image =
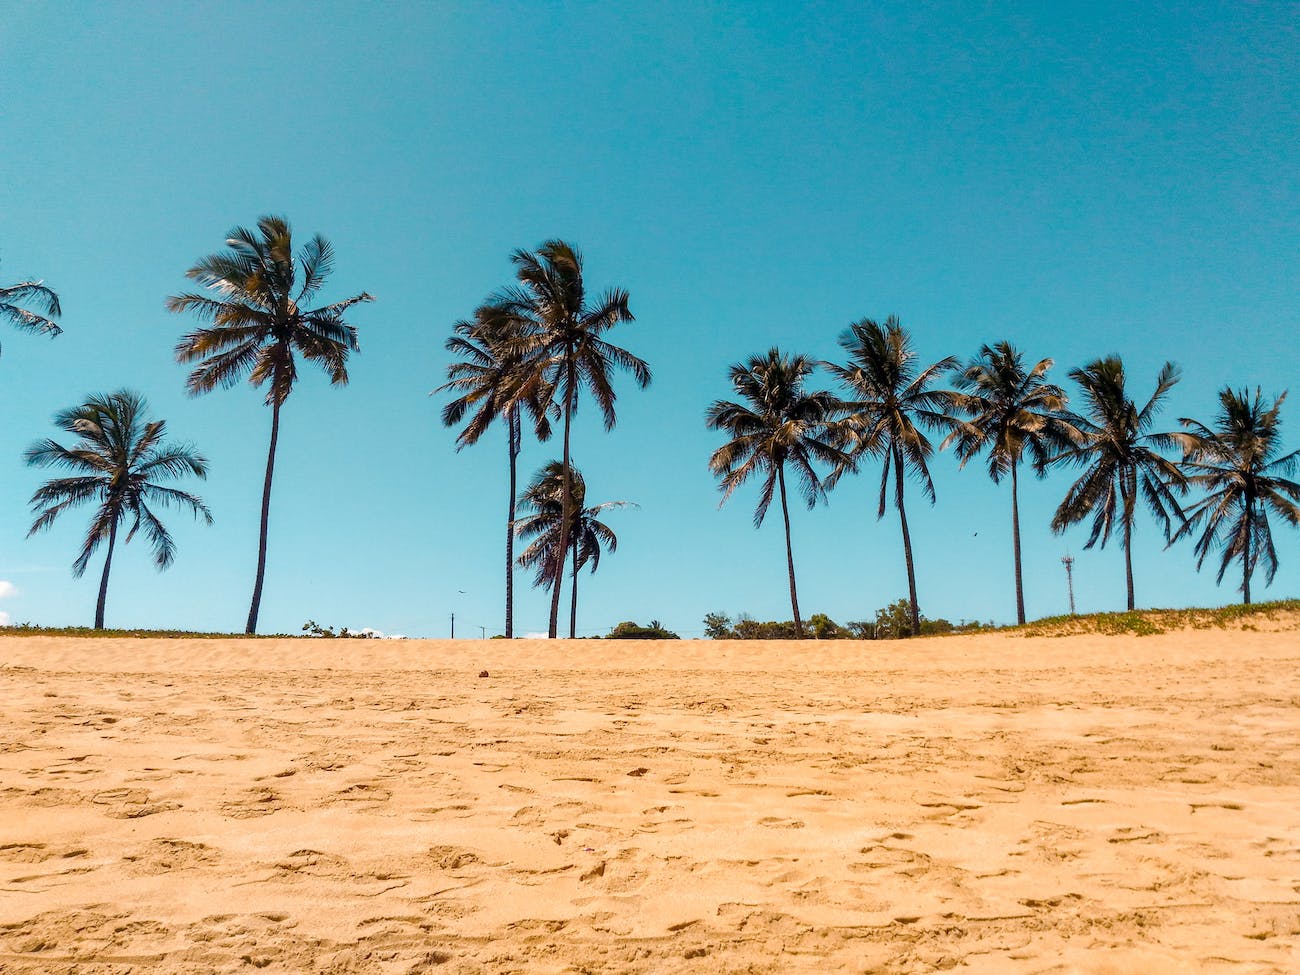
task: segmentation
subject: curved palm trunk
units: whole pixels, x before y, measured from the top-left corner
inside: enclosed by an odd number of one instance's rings
[[[904,502],[904,472],[901,451],[895,446],[893,450],[896,484],[896,505],[899,513],[908,580],[909,593],[911,636],[919,636],[920,632],[919,606],[917,598],[913,558]]]
[[[558,552],[567,552],[570,511],[572,507],[572,486],[570,464],[570,437],[576,376],[572,348],[566,348],[567,376],[563,454],[564,479],[563,484],[560,535],[558,541]],[[557,634],[561,583],[566,559],[562,557],[556,563],[554,584],[548,632],[549,638],[555,638]]]
[[[1018,624],[1023,625],[1026,621],[1024,605],[1020,527],[1018,508],[1018,481],[1017,477],[1018,463],[1013,461],[1011,471],[1013,538],[1014,570],[1017,617]]]
[[[521,446],[520,420],[517,408],[513,408],[508,416],[509,489],[510,493],[507,526],[506,553],[505,608],[505,623],[504,634],[507,639],[513,638],[513,569],[514,563],[513,548],[515,529],[517,498],[517,461]]]
[[[253,635],[256,631],[262,595],[266,560],[270,499],[278,435],[281,402],[277,398],[272,405],[272,427],[265,476],[261,512],[258,559],[255,583],[245,632]]]
[[[104,629],[104,622],[107,590],[117,531],[117,520],[115,516],[111,524],[107,551],[99,588],[94,627],[96,629]]]
[[[793,618],[796,639],[803,639],[802,623],[798,606],[795,573],[792,551],[791,532],[784,475],[784,463],[782,462],[777,469],[785,533],[789,584]]]
[[[576,638],[576,616],[578,596],[578,539],[576,533],[571,545],[572,555],[570,624],[570,639]]]

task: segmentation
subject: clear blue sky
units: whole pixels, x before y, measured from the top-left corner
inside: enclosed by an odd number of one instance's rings
[[[500,630],[506,450],[499,432],[458,455],[429,392],[443,380],[449,327],[510,276],[509,252],[560,236],[584,249],[590,285],[627,287],[637,320],[615,334],[656,372],[648,392],[621,382],[618,428],[605,436],[586,411],[573,448],[594,500],[631,499],[641,507],[610,514],[621,545],[583,585],[580,629],[599,633],[623,619],[657,619],[689,636],[709,610],[785,619],[789,613],[779,519],[751,528],[752,490],[722,508],[705,460],[718,441],[701,422],[733,362],[774,345],[828,359],[850,320],[899,314],[927,361],[1003,338],[1057,362],[1055,377],[1092,358],[1119,351],[1141,396],[1166,357],[1186,370],[1165,417],[1211,417],[1217,388],[1260,384],[1269,393],[1296,386],[1300,239],[1300,43],[1294,4],[792,4],[744,3],[393,4],[7,4],[0,26],[0,282],[41,275],[63,296],[65,334],[54,342],[7,330],[0,337],[0,578],[16,588],[0,604],[14,621],[89,623],[99,566],[78,582],[68,572],[85,519],[71,514],[56,530],[26,541],[27,499],[42,475],[21,465],[21,450],[52,431],[51,414],[93,392],[130,386],[210,458],[211,530],[171,515],[181,554],[170,572],[155,573],[139,541],[120,552],[108,603],[108,625],[240,629],[251,587],[269,411],[247,386],[188,399],[171,348],[190,323],[163,310],[195,258],[220,249],[226,230],[270,212],[288,216],[300,237],[324,232],[338,249],[330,298],[368,290],[379,300],[355,311],[362,347],[345,390],[307,374],[284,411],[261,630],[297,631],[305,619],[412,635],[444,635],[453,609],[465,635]],[[944,455],[935,462],[938,506],[910,505],[922,607],[929,616],[1012,618],[1008,491]],[[875,521],[872,475],[844,482],[821,509],[793,514],[803,610],[860,619],[906,592],[896,517]],[[1065,611],[1062,554],[1073,548],[1080,610],[1123,608],[1122,551],[1082,552],[1083,532],[1052,538],[1045,526],[1069,480],[1061,474],[1023,486],[1027,607],[1032,617]],[[1138,602],[1172,606],[1233,601],[1233,586],[1196,573],[1188,546],[1165,552],[1151,520],[1140,517],[1135,548]],[[1268,597],[1300,594],[1300,532],[1279,535],[1283,567]],[[546,600],[520,576],[517,632],[545,630]],[[526,473],[558,454],[558,445],[526,445]],[[1285,413],[1288,444],[1300,447],[1300,394]]]

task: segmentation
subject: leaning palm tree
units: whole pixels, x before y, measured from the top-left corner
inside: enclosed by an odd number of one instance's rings
[[[1018,624],[1025,622],[1018,492],[1018,469],[1027,451],[1040,478],[1045,474],[1044,465],[1053,453],[1067,449],[1080,434],[1063,415],[1069,398],[1060,387],[1046,382],[1044,378],[1054,361],[1045,358],[1026,370],[1022,354],[1006,341],[984,347],[958,374],[953,385],[962,393],[957,406],[969,419],[947,436],[940,449],[954,445],[962,466],[987,449],[989,475],[995,484],[1010,475],[1015,598]]]
[[[297,378],[296,355],[325,369],[333,385],[347,384],[347,354],[358,350],[356,331],[342,316],[353,305],[374,300],[367,292],[313,309],[306,308],[331,272],[335,255],[329,241],[317,234],[294,255],[291,228],[283,218],[267,216],[259,220],[256,232],[238,226],[227,235],[227,251],[202,258],[185,274],[208,289],[208,294],[186,293],[167,299],[168,310],[179,313],[189,312],[212,325],[184,335],[174,350],[179,363],[198,363],[187,379],[187,390],[192,396],[231,386],[246,377],[253,386],[268,385],[265,400],[272,410],[271,432],[263,486],[257,570],[245,632],[256,632],[265,572],[270,499],[281,410]]]
[[[560,404],[564,422],[562,503],[565,514],[560,523],[560,548],[567,551],[569,523],[568,513],[573,509],[571,470],[571,426],[581,390],[589,391],[601,413],[607,431],[616,424],[615,395],[611,380],[614,369],[628,370],[642,389],[651,382],[649,366],[635,355],[601,337],[617,324],[634,320],[628,306],[628,292],[612,288],[593,302],[589,302],[584,284],[582,258],[577,250],[561,240],[550,240],[533,252],[518,250],[512,256],[520,285],[500,292],[491,303],[520,322],[519,350],[532,384],[552,391]],[[548,636],[555,638],[558,626],[560,578],[557,574],[553,590]],[[562,561],[552,568],[562,574]]]
[[[894,503],[899,514],[908,580],[912,636],[920,635],[920,619],[912,549],[905,507],[904,486],[908,475],[920,481],[923,496],[933,505],[936,496],[928,465],[935,449],[922,429],[952,430],[958,423],[952,414],[960,400],[954,391],[934,388],[938,376],[956,367],[957,359],[948,356],[920,370],[909,335],[892,315],[882,324],[866,318],[843,331],[838,342],[850,358],[846,364],[825,363],[830,371],[848,391],[844,428],[850,461],[833,472],[829,482],[832,486],[845,472],[854,470],[864,457],[883,457],[877,517],[883,519],[891,476],[894,484]]]
[[[1099,541],[1104,548],[1118,520],[1125,557],[1128,610],[1135,609],[1131,543],[1139,496],[1162,526],[1168,542],[1173,517],[1183,520],[1183,513],[1174,493],[1186,490],[1186,480],[1178,465],[1158,452],[1175,445],[1170,433],[1149,433],[1163,400],[1181,376],[1173,362],[1166,362],[1157,376],[1155,392],[1141,409],[1128,397],[1124,368],[1119,356],[1111,356],[1070,371],[1069,376],[1082,388],[1085,415],[1070,414],[1070,422],[1081,432],[1078,442],[1050,458],[1048,464],[1084,467],[1084,473],[1070,486],[1050,525],[1057,534],[1091,516],[1091,531],[1084,548],[1090,548]]]
[[[789,464],[799,481],[800,489],[810,510],[826,494],[823,481],[814,464],[837,466],[849,463],[846,455],[833,444],[835,420],[841,406],[830,392],[805,390],[806,381],[816,367],[814,361],[804,355],[786,355],[774,347],[765,354],[731,366],[730,378],[734,391],[744,402],[716,400],[706,412],[706,427],[727,433],[733,438],[713,452],[708,468],[719,478],[724,504],[734,491],[757,473],[763,478],[753,519],[755,527],[761,526],[775,493],[779,493],[785,532],[788,578],[796,638],[803,639],[803,629],[798,604],[787,495],[786,468]]]
[[[91,501],[98,505],[72,570],[80,578],[101,542],[107,544],[95,615],[95,629],[103,629],[107,590],[119,525],[130,519],[126,544],[141,530],[152,546],[154,562],[161,571],[174,561],[175,545],[169,533],[149,505],[184,508],[211,524],[212,518],[203,501],[195,495],[160,483],[187,475],[206,478],[207,461],[189,445],[164,442],[165,420],[146,420],[147,405],[139,395],[125,390],[106,395],[91,396],[85,404],[56,414],[55,425],[81,438],[70,448],[48,438],[35,444],[24,453],[29,466],[63,468],[76,474],[47,481],[32,495],[31,506],[38,513],[28,537],[51,526],[63,512]]]
[[[572,493],[572,509],[567,532],[562,532],[564,473],[561,463],[553,461],[538,471],[523,496],[523,504],[532,514],[518,521],[517,531],[520,537],[533,540],[519,557],[519,566],[535,570],[535,586],[555,585],[554,580],[562,577],[566,560],[571,564],[570,638],[575,638],[579,571],[590,563],[592,574],[598,569],[602,546],[612,553],[617,549],[617,536],[600,518],[605,511],[633,505],[627,501],[606,502],[588,507],[585,503],[585,480],[576,468],[571,471],[569,479]],[[562,545],[561,536],[567,536],[567,547]]]
[[[548,392],[539,387],[539,376],[522,371],[519,351],[526,334],[520,330],[527,324],[489,304],[478,308],[472,321],[459,321],[454,327],[454,335],[446,341],[446,349],[460,357],[447,367],[448,381],[434,392],[452,391],[461,394],[442,409],[442,422],[450,427],[470,417],[457,437],[457,450],[476,443],[496,419],[505,420],[509,470],[509,503],[506,540],[505,638],[513,638],[513,591],[514,545],[517,495],[517,461],[522,445],[522,412],[529,414],[536,437],[542,442],[551,436],[549,411],[553,405]]]
[[[0,321],[5,321],[23,331],[56,336],[63,330],[52,318],[61,315],[60,303],[57,294],[41,282],[28,280],[8,286],[0,286]],[[38,311],[29,310],[25,305],[33,305]]]
[[[1300,450],[1280,456],[1280,408],[1287,394],[1283,393],[1268,407],[1258,387],[1252,400],[1244,389],[1239,394],[1226,387],[1219,393],[1220,411],[1213,430],[1188,417],[1179,420],[1188,430],[1171,436],[1184,450],[1183,468],[1191,485],[1207,492],[1205,497],[1187,509],[1187,519],[1173,536],[1174,541],[1204,526],[1195,548],[1198,571],[1211,551],[1221,548],[1222,554],[1216,582],[1220,583],[1233,560],[1241,561],[1243,604],[1251,603],[1251,580],[1257,566],[1262,565],[1266,573],[1266,586],[1272,583],[1279,564],[1269,519],[1270,512],[1294,527],[1300,524],[1300,484],[1282,475],[1293,475],[1300,463]]]

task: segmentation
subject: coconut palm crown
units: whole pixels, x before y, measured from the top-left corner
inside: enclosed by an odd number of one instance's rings
[[[185,508],[211,525],[211,514],[200,497],[162,483],[186,476],[207,477],[207,461],[189,445],[165,442],[165,420],[147,420],[147,404],[138,394],[124,390],[109,394],[89,397],[85,403],[55,415],[56,426],[81,438],[70,448],[50,439],[37,442],[23,455],[30,466],[70,470],[74,475],[48,480],[32,494],[31,507],[38,513],[28,537],[50,527],[65,511],[92,502],[98,503],[72,570],[80,578],[101,543],[107,546],[95,617],[95,628],[103,628],[107,586],[120,523],[131,522],[124,543],[129,543],[140,531],[150,543],[155,564],[161,570],[173,564],[176,543],[151,506]]]
[[[1245,389],[1237,393],[1227,387],[1219,393],[1220,410],[1213,429],[1188,417],[1180,420],[1186,431],[1170,435],[1184,450],[1183,467],[1190,485],[1207,493],[1186,511],[1187,520],[1173,536],[1174,541],[1201,530],[1194,547],[1198,570],[1215,548],[1222,552],[1216,581],[1220,583],[1233,561],[1241,562],[1243,604],[1251,603],[1251,581],[1256,568],[1263,566],[1267,585],[1271,584],[1279,565],[1270,522],[1270,513],[1293,527],[1300,525],[1300,485],[1291,479],[1300,464],[1300,450],[1281,456],[1280,409],[1287,395],[1283,393],[1268,405],[1257,387],[1253,399]]]
[[[53,336],[60,335],[63,329],[52,319],[62,314],[58,295],[41,281],[29,280],[6,286],[0,286],[0,320],[22,331]],[[36,311],[24,306],[33,306]]]
[[[571,428],[581,392],[587,391],[598,406],[607,431],[617,422],[612,374],[617,370],[629,371],[641,389],[651,382],[650,368],[643,360],[603,337],[618,324],[634,321],[627,292],[615,287],[591,301],[584,286],[582,257],[578,250],[562,240],[548,240],[534,252],[519,250],[512,255],[519,284],[498,293],[490,302],[504,314],[518,319],[525,386],[536,390],[549,389],[559,403],[564,423],[562,466],[564,477],[562,500],[565,515],[560,522],[560,550],[567,550],[572,503],[571,464]],[[559,578],[553,590],[548,635],[556,636],[559,607]],[[559,574],[564,570],[562,561],[553,567]]]
[[[706,412],[706,427],[731,435],[731,439],[712,453],[708,467],[719,479],[723,505],[736,489],[758,474],[762,479],[753,518],[755,528],[762,525],[774,496],[779,494],[785,531],[788,577],[793,618],[797,639],[803,635],[798,602],[787,499],[786,467],[792,468],[807,506],[811,509],[825,496],[825,485],[816,465],[835,467],[848,463],[848,457],[834,444],[836,419],[840,411],[839,401],[828,391],[808,391],[805,384],[817,365],[809,356],[785,354],[776,348],[730,367],[730,383],[741,401],[716,400]]]
[[[894,502],[899,515],[908,581],[912,636],[920,633],[920,614],[916,588],[914,561],[904,499],[905,481],[909,478],[919,481],[923,495],[932,505],[937,499],[928,466],[935,449],[924,430],[952,430],[959,422],[952,416],[960,400],[954,391],[935,387],[938,377],[956,367],[957,359],[947,356],[921,369],[909,335],[894,315],[882,323],[865,318],[840,334],[839,343],[848,356],[847,364],[825,363],[828,370],[847,390],[845,401],[846,417],[842,425],[850,461],[831,473],[831,486],[846,472],[855,471],[865,457],[883,458],[877,518],[884,518],[891,477],[894,485]]]
[[[1070,371],[1070,377],[1080,386],[1085,412],[1069,414],[1070,423],[1081,433],[1078,442],[1049,459],[1048,464],[1084,467],[1082,475],[1071,485],[1053,517],[1051,528],[1057,534],[1091,517],[1091,529],[1085,548],[1106,544],[1118,523],[1126,565],[1127,609],[1135,609],[1131,548],[1132,533],[1139,501],[1143,501],[1162,527],[1167,542],[1170,538],[1173,519],[1184,520],[1175,492],[1185,492],[1187,482],[1177,463],[1159,453],[1176,443],[1170,434],[1150,432],[1164,400],[1181,375],[1175,363],[1166,362],[1158,374],[1154,392],[1141,409],[1127,395],[1124,365],[1118,356],[1111,356]]]
[[[988,474],[995,484],[1009,475],[1011,488],[1014,577],[1017,623],[1024,624],[1025,618],[1018,495],[1018,471],[1027,453],[1039,477],[1044,476],[1046,463],[1054,453],[1068,448],[1081,435],[1063,414],[1069,401],[1063,389],[1043,379],[1053,364],[1050,358],[1041,360],[1026,370],[1023,354],[1006,341],[983,346],[978,354],[956,374],[954,385],[960,394],[956,407],[969,419],[947,436],[940,449],[953,445],[962,467],[981,453],[987,452]]]
[[[183,335],[174,350],[179,363],[197,363],[186,381],[191,396],[247,380],[255,387],[267,386],[266,401],[272,408],[271,436],[264,478],[257,573],[245,632],[256,632],[265,570],[269,505],[281,411],[297,379],[297,356],[322,368],[335,386],[348,383],[347,356],[358,349],[356,329],[344,320],[344,313],[356,304],[374,300],[365,292],[338,302],[309,307],[333,269],[334,251],[326,238],[316,234],[294,255],[291,227],[283,217],[266,216],[259,220],[256,231],[237,226],[227,234],[226,251],[202,258],[185,274],[205,287],[207,294],[188,292],[168,298],[166,307],[174,313],[189,313],[212,324]]]

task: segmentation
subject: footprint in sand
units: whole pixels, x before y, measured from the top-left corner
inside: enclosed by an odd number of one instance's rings
[[[285,807],[283,800],[279,793],[272,789],[262,787],[247,790],[244,794],[224,802],[219,807],[222,814],[228,818],[241,819],[255,818],[270,815]]]

